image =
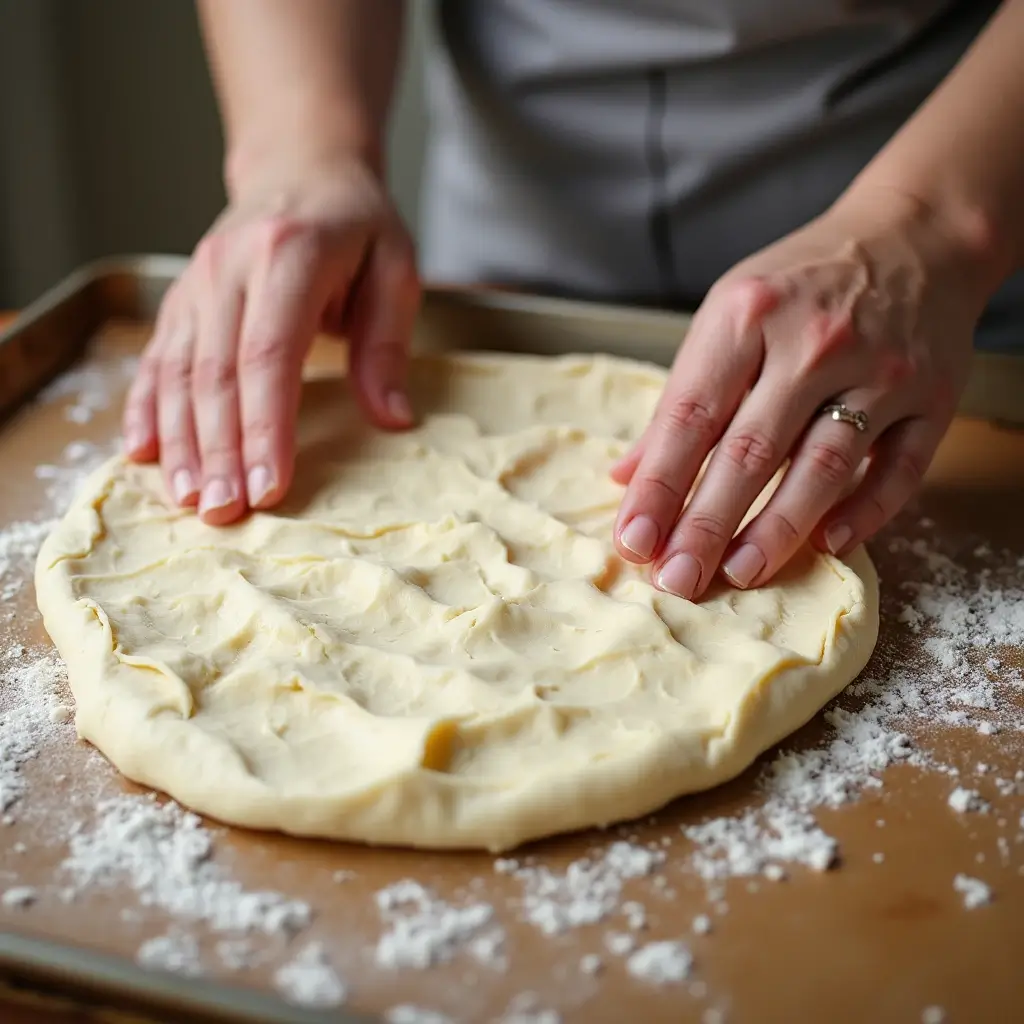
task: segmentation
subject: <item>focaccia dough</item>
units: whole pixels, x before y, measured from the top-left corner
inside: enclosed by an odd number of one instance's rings
[[[877,579],[862,549],[845,563],[805,548],[771,585],[748,593],[716,584],[699,605],[661,593],[613,551],[612,528],[622,491],[608,470],[648,423],[666,376],[660,368],[604,357],[544,358],[467,354],[414,359],[411,387],[422,425],[408,433],[384,434],[366,426],[339,385],[326,426],[303,447],[295,486],[284,507],[215,529],[167,503],[159,470],[114,459],[94,474],[41,549],[35,581],[45,625],[68,665],[79,731],[127,775],[225,822],[298,834],[417,846],[509,848],[532,838],[642,815],[683,794],[711,787],[740,773],[757,755],[801,725],[862,670],[877,637]]]

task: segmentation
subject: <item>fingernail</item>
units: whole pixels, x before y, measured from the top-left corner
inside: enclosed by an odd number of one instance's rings
[[[389,393],[387,397],[386,404],[389,414],[395,419],[402,422],[407,423],[411,422],[413,418],[412,410],[408,399],[404,393],[396,390]]]
[[[124,443],[126,452],[130,454],[135,453],[145,448],[147,441],[147,436],[144,432],[137,430],[131,430],[125,436]]]
[[[192,473],[187,469],[183,468],[176,471],[172,477],[172,491],[176,504],[183,505],[195,495],[196,488]]]
[[[743,544],[723,565],[722,572],[740,589],[748,587],[763,569],[766,563],[765,557],[761,550],[755,544]]]
[[[253,467],[249,472],[247,478],[247,489],[249,505],[256,506],[273,488],[273,480],[267,467],[261,464]]]
[[[649,516],[639,515],[632,518],[621,531],[619,539],[622,545],[641,559],[649,560],[653,554],[657,543],[659,531],[657,525]]]
[[[693,556],[685,553],[680,553],[673,556],[662,568],[657,577],[657,584],[659,588],[667,592],[687,599],[692,600],[700,580],[701,572],[700,565]]]
[[[830,552],[834,555],[838,555],[845,547],[851,539],[853,532],[851,528],[845,524],[834,524],[827,529],[825,533],[825,542]]]
[[[237,498],[234,489],[223,478],[214,478],[205,485],[202,492],[199,508],[200,514],[219,509],[229,505]]]

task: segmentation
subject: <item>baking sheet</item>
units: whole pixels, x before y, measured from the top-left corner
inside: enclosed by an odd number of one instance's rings
[[[710,885],[694,871],[693,847],[680,828],[761,806],[757,768],[712,793],[682,800],[649,821],[619,830],[556,839],[515,855],[558,873],[584,855],[600,856],[616,838],[665,852],[666,862],[650,875],[624,883],[620,900],[642,903],[648,920],[636,941],[683,940],[695,957],[687,982],[660,986],[630,976],[624,958],[605,951],[607,935],[629,931],[623,914],[549,938],[522,920],[524,884],[485,855],[411,853],[259,835],[209,824],[223,875],[252,891],[269,890],[310,903],[311,925],[290,938],[250,939],[258,956],[252,966],[231,970],[212,952],[219,935],[140,902],[140,892],[123,882],[63,899],[69,838],[95,828],[102,799],[141,791],[120,781],[99,756],[74,740],[72,728],[55,723],[40,733],[38,755],[19,773],[26,790],[0,834],[0,889],[33,885],[39,900],[27,908],[0,907],[0,974],[169,1019],[302,1021],[359,1019],[287,1006],[274,995],[273,973],[310,942],[320,941],[351,992],[344,1011],[374,1018],[403,1003],[442,1011],[455,1020],[494,1021],[551,1010],[567,1021],[618,1021],[634,1015],[650,1021],[920,1020],[926,1007],[942,1007],[948,1020],[1005,1021],[1024,1018],[1024,854],[1021,793],[1000,796],[974,769],[983,760],[999,778],[1024,767],[1021,733],[984,736],[974,729],[931,727],[921,743],[983,791],[991,812],[957,816],[946,804],[955,780],[944,774],[897,765],[883,772],[884,786],[839,809],[814,812],[822,827],[839,842],[841,864],[825,873],[789,866],[784,883],[755,876]],[[120,400],[146,329],[129,315],[149,313],[178,264],[153,262],[86,273],[58,302],[36,308],[31,343],[0,377],[10,379],[19,366],[36,387],[47,374],[39,367],[68,366],[90,342],[64,393],[22,408],[9,418],[0,437],[0,468],[11,485],[0,494],[0,515],[6,523],[50,517],[76,476],[67,454],[72,443],[109,446],[116,434]],[[1023,555],[1024,435],[965,418],[951,432],[933,468],[923,500],[872,547],[887,599],[875,675],[920,658],[921,639],[900,621],[900,583],[923,576],[914,540],[1006,574]],[[428,298],[418,344],[541,350],[606,349],[667,361],[686,325],[680,319],[508,296],[441,294]],[[383,927],[374,897],[383,887],[410,877],[456,906],[475,900],[491,905],[506,934],[504,970],[479,963],[465,953],[431,969],[380,970],[372,954]],[[138,970],[132,962],[145,939],[182,929],[201,941],[204,982]],[[46,646],[28,585],[4,602],[3,652],[22,642],[29,656]],[[306,431],[329,430],[337,350],[327,344],[317,354],[305,415]],[[957,872],[984,878],[996,894],[993,904],[968,912],[951,884]],[[828,736],[820,717],[787,745],[812,750]],[[1020,668],[1020,650],[999,649],[1001,674]],[[0,712],[8,716],[21,694],[4,679]],[[579,970],[582,957],[600,954],[604,970],[594,977]],[[985,411],[999,419],[1016,418],[997,398]],[[707,914],[711,933],[694,936],[692,921]],[[2,584],[31,568],[16,561]],[[845,695],[839,704],[855,710],[859,699]]]

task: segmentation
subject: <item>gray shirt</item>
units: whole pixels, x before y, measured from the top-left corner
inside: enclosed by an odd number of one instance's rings
[[[736,262],[824,211],[949,72],[999,5],[991,0],[439,0],[439,42],[428,77],[432,130],[427,167],[421,263],[430,280],[503,283],[556,294],[671,305],[692,305]]]

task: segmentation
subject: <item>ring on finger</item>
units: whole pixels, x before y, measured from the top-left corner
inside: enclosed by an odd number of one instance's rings
[[[852,409],[842,401],[833,400],[821,408],[821,415],[826,416],[834,421],[844,423],[853,427],[859,432],[863,433],[868,431],[870,424],[870,420],[866,412],[859,409]]]

